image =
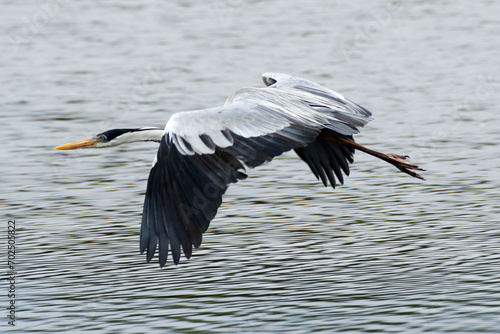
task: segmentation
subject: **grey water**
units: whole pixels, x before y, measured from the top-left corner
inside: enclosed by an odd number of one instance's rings
[[[217,0],[160,0],[18,1],[7,0],[0,3],[0,132],[1,186],[0,199],[3,266],[7,263],[7,221],[16,220],[16,327],[8,325],[8,284],[1,284],[0,329],[23,333],[84,333],[496,333],[500,333],[500,78],[500,22],[497,1],[354,1],[286,0],[265,1]],[[346,183],[335,190],[323,187],[301,160],[290,152],[250,172],[250,178],[228,188],[223,204],[192,259],[160,269],[156,258],[148,264],[138,250],[140,220],[148,173],[157,148],[153,142],[101,150],[55,151],[53,147],[117,127],[163,126],[174,112],[221,105],[233,91],[243,86],[262,86],[262,72],[286,72],[324,84],[371,110],[375,118],[356,138],[359,143],[385,152],[405,154],[426,169],[423,182],[400,173],[391,166],[358,152]]]

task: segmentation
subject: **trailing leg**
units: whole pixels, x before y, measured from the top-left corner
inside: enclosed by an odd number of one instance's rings
[[[319,136],[319,138],[335,142],[340,145],[357,150],[361,151],[385,161],[393,165],[401,171],[411,176],[424,180],[425,179],[414,170],[425,171],[417,165],[406,161],[409,156],[404,156],[393,154],[387,154],[370,149],[363,146],[357,143],[353,140],[349,138],[337,136],[329,133],[324,133]]]

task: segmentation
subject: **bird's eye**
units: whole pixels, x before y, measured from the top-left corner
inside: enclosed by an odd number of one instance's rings
[[[96,137],[96,139],[100,142],[105,142],[107,141],[107,137],[106,136],[102,134],[98,134]]]

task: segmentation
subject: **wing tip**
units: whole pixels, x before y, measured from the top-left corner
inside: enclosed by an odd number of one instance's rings
[[[292,76],[287,74],[274,72],[267,72],[262,74],[262,78],[266,86],[271,86],[275,84],[279,81],[286,79],[292,78]]]
[[[263,81],[266,86],[270,86],[276,83],[278,81],[273,78],[272,73],[265,73],[262,75],[262,79]]]

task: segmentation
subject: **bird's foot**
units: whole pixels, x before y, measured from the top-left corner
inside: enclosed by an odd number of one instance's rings
[[[424,178],[420,175],[413,170],[425,171],[424,170],[424,169],[419,167],[418,165],[405,161],[410,157],[406,155],[404,156],[403,156],[395,154],[386,154],[389,158],[388,162],[389,162],[399,169],[401,171],[411,176],[424,180]]]

